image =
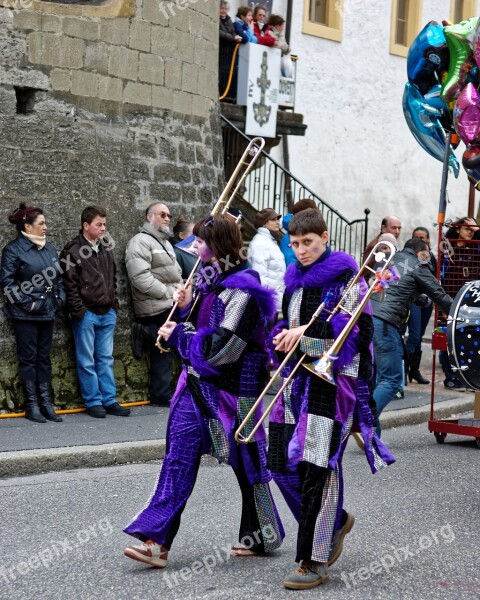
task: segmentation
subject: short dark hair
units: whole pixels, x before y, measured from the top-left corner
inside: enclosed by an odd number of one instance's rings
[[[81,218],[81,227],[83,228],[83,223],[91,224],[94,218],[98,216],[103,218],[107,216],[106,209],[96,206],[88,206],[82,211]]]
[[[293,206],[292,211],[291,211],[293,215],[297,214],[299,212],[308,208],[318,208],[316,202],[311,198],[305,198],[298,200]]]
[[[424,232],[429,240],[430,238],[429,230],[426,228],[422,226],[419,226],[415,228],[412,233],[412,237],[416,232]]]
[[[428,251],[428,245],[422,240],[418,238],[412,238],[408,240],[407,241],[404,246],[404,249],[408,249],[407,248],[411,249],[416,253],[423,251]]]
[[[182,216],[179,216],[176,221],[175,225],[174,225],[172,230],[175,236],[177,236],[180,234],[187,232],[189,228],[193,223],[193,222],[186,218]]]
[[[21,232],[25,230],[25,224],[33,224],[39,215],[43,215],[44,214],[42,209],[37,207],[27,206],[25,202],[19,204],[19,208],[15,209],[8,217],[10,223],[15,224],[17,231]]]
[[[236,16],[237,17],[239,18],[243,16],[244,17],[246,17],[249,12],[252,12],[252,9],[248,6],[240,6],[237,11]]]
[[[222,271],[228,266],[234,264],[243,264],[246,259],[242,256],[243,240],[240,230],[236,223],[229,217],[225,215],[221,215],[213,217],[211,216],[201,220],[196,223],[193,230],[193,234],[199,238],[205,241],[206,245],[211,249],[214,255],[219,261],[219,265]],[[224,263],[219,259],[224,259],[228,257],[228,261]]]
[[[275,26],[281,25],[285,23],[285,19],[279,15],[271,15],[268,21],[268,25],[272,27]]]
[[[288,225],[288,233],[291,235],[305,235],[309,233],[313,233],[321,235],[328,230],[322,214],[320,210],[315,208],[308,208],[296,214],[292,217]]]

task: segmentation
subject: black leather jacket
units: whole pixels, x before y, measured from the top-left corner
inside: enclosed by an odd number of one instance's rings
[[[372,300],[373,316],[381,319],[393,325],[399,329],[407,318],[411,303],[415,301],[420,294],[426,294],[441,310],[447,314],[453,301],[441,286],[431,271],[427,263],[421,263],[412,249],[408,248],[394,254],[393,262],[400,279],[385,289],[383,300],[381,293],[373,293]]]
[[[8,318],[23,320],[39,320],[44,321],[53,320],[60,309],[65,303],[66,297],[63,281],[59,271],[60,266],[57,251],[50,243],[46,243],[44,247],[40,249],[21,233],[17,238],[5,246],[2,253],[0,280],[5,299],[3,311]]]

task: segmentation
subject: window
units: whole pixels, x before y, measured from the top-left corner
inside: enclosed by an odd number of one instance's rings
[[[421,0],[392,0],[391,28],[390,53],[401,56],[407,57],[409,47],[420,30]]]
[[[476,16],[477,14],[476,0],[451,0],[450,20],[454,23],[458,23],[469,18]]]
[[[344,0],[304,0],[303,34],[304,33],[340,42],[342,39],[342,28]]]

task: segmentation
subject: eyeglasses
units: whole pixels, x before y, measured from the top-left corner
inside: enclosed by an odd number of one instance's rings
[[[171,219],[171,215],[172,214],[161,211],[162,212],[153,212],[154,215],[159,216],[164,219],[166,218]]]

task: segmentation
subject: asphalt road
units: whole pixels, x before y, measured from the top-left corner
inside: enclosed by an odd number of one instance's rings
[[[123,557],[122,549],[130,540],[121,530],[148,499],[158,473],[158,463],[62,472],[0,481],[0,600],[71,600],[226,599],[307,598],[381,600],[480,599],[480,573],[478,551],[480,526],[479,495],[480,452],[472,439],[449,435],[441,447],[423,425],[387,430],[383,436],[398,459],[396,464],[373,476],[355,443],[348,446],[344,462],[346,478],[346,506],[358,519],[346,541],[343,554],[330,571],[330,583],[314,590],[294,592],[281,588],[282,579],[293,569],[296,525],[275,487],[274,491],[287,533],[283,546],[270,557],[226,559],[226,549],[235,541],[239,515],[239,493],[232,471],[207,458],[202,465],[196,487],[186,511],[165,571],[152,569]]]

